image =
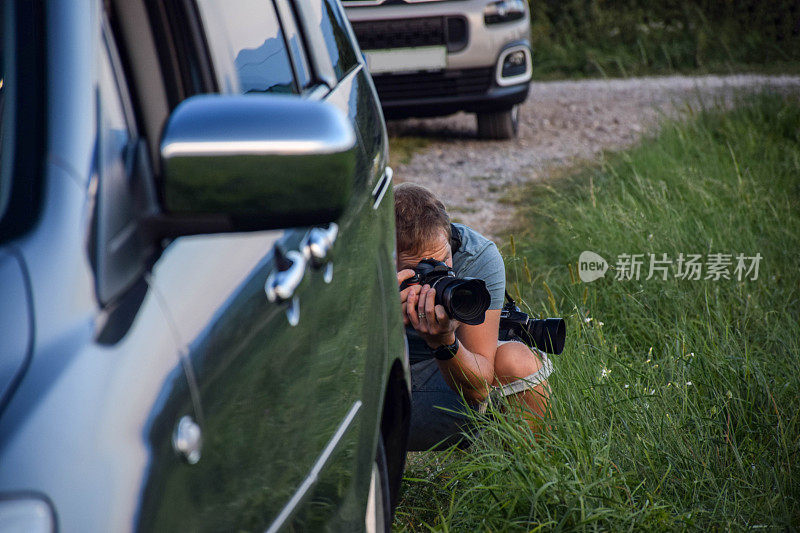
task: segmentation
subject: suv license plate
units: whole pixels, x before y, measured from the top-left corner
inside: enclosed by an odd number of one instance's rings
[[[369,70],[371,74],[391,72],[405,72],[425,70],[440,70],[446,68],[446,48],[442,46],[429,46],[397,49],[371,50],[364,52]]]

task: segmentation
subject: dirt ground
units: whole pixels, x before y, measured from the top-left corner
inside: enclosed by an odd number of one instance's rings
[[[718,103],[729,104],[737,94],[765,89],[800,94],[800,76],[733,75],[692,77],[684,76],[532,83],[528,99],[520,108],[519,138],[508,141],[483,141],[476,139],[475,116],[462,113],[443,118],[390,121],[388,127],[391,138],[410,136],[426,138],[431,143],[395,169],[396,182],[412,181],[430,187],[445,203],[454,220],[465,223],[488,236],[497,238],[511,222],[513,210],[499,201],[527,182],[545,178],[551,173],[580,162],[597,159],[604,150],[616,150],[631,146],[647,135],[656,132],[659,118],[676,116],[689,110]]]

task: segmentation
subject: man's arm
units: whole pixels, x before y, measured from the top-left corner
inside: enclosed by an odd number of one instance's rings
[[[413,291],[411,286],[401,294],[405,321],[415,329],[431,348],[453,344],[458,337],[459,343],[458,351],[453,358],[445,361],[437,360],[444,377],[454,389],[463,391],[466,398],[473,401],[482,401],[488,394],[494,378],[494,359],[497,346],[500,310],[491,310],[486,312],[486,319],[482,324],[471,326],[449,319],[442,305],[435,305],[435,291],[427,285]],[[405,270],[398,273],[398,279],[410,277],[405,274],[412,271]]]
[[[473,401],[484,401],[490,390],[489,385],[494,381],[494,362],[497,346],[500,315],[500,310],[487,310],[485,321],[479,325],[472,325],[462,324],[457,328],[456,335],[460,341],[459,351],[453,359],[442,361],[437,361],[446,381],[457,390],[462,390],[465,397]]]

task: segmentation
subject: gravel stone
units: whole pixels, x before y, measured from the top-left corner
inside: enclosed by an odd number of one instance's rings
[[[414,182],[427,186],[443,200],[453,218],[497,239],[510,224],[514,215],[513,208],[500,202],[527,182],[545,178],[552,172],[581,161],[595,160],[603,150],[619,150],[632,146],[647,135],[656,133],[659,118],[676,117],[700,106],[721,105],[730,106],[736,95],[767,89],[788,94],[800,94],[800,76],[731,75],[694,77],[678,76],[531,83],[528,100],[520,107],[518,139],[506,141],[485,141],[476,139],[475,115],[460,113],[443,118],[390,121],[388,127],[390,136],[419,136],[433,140],[429,146],[413,155],[409,162],[394,169],[396,182]]]

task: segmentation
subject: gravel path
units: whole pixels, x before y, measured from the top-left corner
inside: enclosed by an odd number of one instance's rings
[[[525,182],[546,177],[549,173],[582,160],[591,160],[604,150],[616,150],[630,146],[655,129],[660,115],[675,116],[686,110],[687,103],[696,108],[698,104],[730,103],[734,94],[766,88],[800,95],[800,76],[735,75],[692,77],[677,76],[610,80],[594,80],[533,83],[527,100],[520,109],[519,137],[511,141],[480,141],[475,138],[475,116],[462,113],[448,117],[432,119],[412,119],[390,122],[387,126],[392,137],[413,135],[430,139],[431,144],[395,169],[396,180],[420,183],[432,189],[445,203],[454,219],[463,222],[488,235],[497,237],[510,223],[513,212],[507,205],[498,207],[500,199]]]

